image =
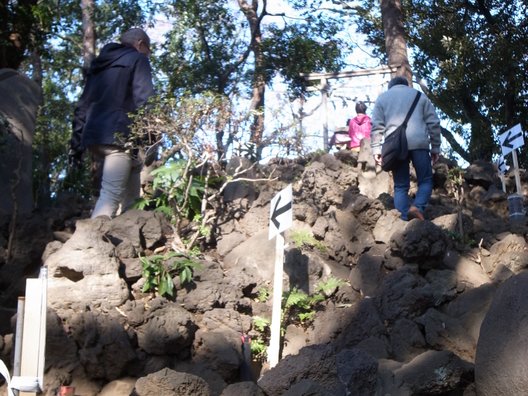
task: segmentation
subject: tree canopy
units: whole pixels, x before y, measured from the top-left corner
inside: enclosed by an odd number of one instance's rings
[[[169,3],[162,7],[162,11],[172,22],[172,29],[168,32],[158,64],[167,79],[167,92],[174,94],[188,92],[195,94],[211,91],[221,95],[226,95],[233,100],[248,97],[253,118],[249,139],[256,145],[258,153],[269,141],[264,135],[265,101],[265,88],[273,83],[275,76],[281,76],[293,98],[304,92],[304,82],[298,73],[314,71],[336,71],[343,67],[347,49],[347,45],[335,36],[347,26],[331,12],[318,11],[306,3],[300,10],[290,9],[291,17],[285,13],[276,14],[268,10],[267,2],[237,0],[238,8],[232,1],[188,0]],[[232,136],[225,137],[221,131],[217,131],[216,143],[221,152],[225,151],[226,143],[232,141]]]
[[[402,1],[403,19],[409,48],[412,54],[412,67],[416,80],[424,79],[427,83],[429,96],[433,102],[450,121],[450,131],[444,130],[444,136],[450,141],[454,142],[453,134],[458,135],[467,146],[467,150],[454,144],[460,156],[470,162],[476,159],[491,160],[493,155],[498,153],[497,135],[520,122],[526,131],[528,82],[526,49],[528,45],[528,2],[519,0],[497,1],[478,0],[470,1],[455,0],[441,1],[419,0],[415,1]],[[361,1],[358,20],[359,30],[368,36],[369,41],[376,49],[379,56],[386,57],[379,11],[377,0]]]

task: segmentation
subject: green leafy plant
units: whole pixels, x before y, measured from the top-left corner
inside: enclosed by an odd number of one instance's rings
[[[200,216],[201,204],[205,187],[202,179],[188,176],[188,162],[184,160],[176,160],[168,162],[163,166],[152,171],[153,181],[152,187],[154,191],[153,196],[148,197],[140,201],[137,206],[140,210],[152,204],[156,210],[160,211],[172,217],[176,215],[187,218],[193,218]]]
[[[304,229],[293,229],[289,234],[289,238],[293,243],[295,247],[300,249],[305,246],[312,247],[317,249],[322,252],[323,252],[327,249],[322,242],[315,239],[313,235],[310,230]]]
[[[157,293],[161,296],[174,296],[174,287],[173,276],[177,275],[182,285],[192,281],[193,277],[193,270],[200,265],[191,259],[183,256],[175,252],[170,252],[164,255],[153,255],[140,257],[140,261],[142,265],[142,272],[145,282],[142,288],[142,292],[152,292]]]
[[[235,109],[231,100],[224,95],[220,95],[210,92],[193,93],[182,91],[175,94],[154,96],[149,99],[149,104],[134,114],[129,114],[132,122],[128,143],[134,147],[146,145],[150,145],[149,159],[154,159],[150,166],[155,169],[151,172],[152,180],[145,185],[145,197],[135,206],[140,209],[154,209],[167,215],[171,222],[176,236],[181,244],[178,248],[187,251],[198,245],[202,247],[214,240],[214,225],[224,203],[222,197],[223,191],[229,183],[239,179],[255,167],[242,163],[227,175],[223,163],[227,148],[234,141],[239,139],[238,133],[246,129],[242,127],[250,122],[245,114],[239,114]],[[252,183],[263,180],[272,180],[272,171],[266,179],[245,179]],[[213,131],[218,140],[203,139]],[[230,139],[223,139],[224,132]],[[224,145],[225,140],[231,143]]]
[[[207,225],[204,224],[202,220],[203,220],[201,215],[197,213],[194,217],[193,222],[200,225],[198,226],[200,236],[209,237],[211,234],[211,226]]]
[[[256,316],[252,318],[253,323],[253,327],[257,330],[261,332],[264,332],[270,325],[270,320],[259,316]]]
[[[193,279],[193,270],[198,267],[197,263],[191,259],[187,258],[183,258],[180,260],[176,260],[172,265],[172,269],[179,275],[180,284],[190,283]]]
[[[477,247],[478,245],[477,241],[471,238],[466,235],[461,235],[458,233],[454,231],[445,231],[445,233],[448,237],[449,238],[454,241],[470,247]]]
[[[262,361],[266,359],[267,353],[267,341],[269,337],[270,324],[270,320],[259,316],[252,317],[253,328],[257,331],[257,334],[251,338],[251,350],[253,359],[257,361]]]
[[[285,299],[283,315],[284,319],[288,319],[288,317],[295,317],[299,319],[301,323],[311,319],[315,316],[315,306],[320,302],[324,301],[325,297],[321,294],[318,293],[310,295],[296,288],[294,288],[285,294]]]
[[[269,300],[271,293],[269,288],[265,286],[261,286],[258,290],[256,300],[263,303]]]
[[[251,341],[250,346],[252,355],[252,359],[258,361],[263,361],[266,359],[267,355],[267,346],[264,339],[260,338],[255,338],[257,339],[251,339]]]
[[[316,291],[323,294],[324,296],[328,298],[332,296],[337,290],[340,287],[346,284],[344,280],[331,276],[325,281],[323,281],[318,284],[315,288]]]
[[[159,255],[154,255],[147,257],[140,257],[140,261],[142,265],[142,274],[145,280],[142,290],[142,292],[146,292],[153,291],[158,293],[162,296],[167,295],[173,296],[174,285],[169,270],[165,264],[165,256]]]
[[[295,322],[305,324],[315,319],[317,305],[332,296],[340,286],[347,283],[342,280],[334,277],[330,277],[324,281],[319,283],[315,288],[316,292],[310,295],[301,290],[294,288],[287,292],[283,293],[283,301],[281,313],[281,335],[283,335],[286,327],[289,323]],[[269,340],[270,324],[270,320],[258,316],[252,317],[253,328],[257,334],[252,338],[251,345],[252,354],[255,360],[262,360],[266,357],[267,347],[267,343]],[[258,300],[263,302],[269,299],[271,292],[267,287],[263,286],[258,290]]]
[[[315,317],[316,311],[314,310],[313,310],[306,312],[302,312],[298,314],[299,320],[300,318],[301,323],[304,323],[308,321],[312,321]]]

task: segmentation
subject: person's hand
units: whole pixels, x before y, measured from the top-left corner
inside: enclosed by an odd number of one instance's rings
[[[432,153],[431,155],[431,159],[433,166],[439,159],[439,153]]]
[[[68,165],[73,168],[80,168],[82,163],[82,159],[83,151],[78,150],[70,149],[68,153]]]
[[[381,154],[374,154],[374,159],[377,164],[380,165],[382,164],[382,158]]]

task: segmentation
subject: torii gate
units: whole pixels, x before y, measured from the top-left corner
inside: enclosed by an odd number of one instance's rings
[[[328,132],[328,104],[329,90],[330,86],[327,80],[344,78],[348,79],[365,76],[383,74],[396,73],[400,65],[393,65],[389,66],[385,66],[352,71],[345,71],[333,73],[302,73],[299,75],[307,81],[314,81],[319,80],[319,84],[313,87],[309,87],[307,91],[312,91],[317,90],[321,92],[322,104],[324,114],[323,121],[323,145],[325,152],[328,148],[328,143],[329,139]]]

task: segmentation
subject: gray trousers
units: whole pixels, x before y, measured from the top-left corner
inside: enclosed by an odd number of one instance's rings
[[[104,161],[103,168],[100,195],[91,216],[93,218],[100,216],[105,216],[114,217],[120,208],[120,214],[128,209],[140,197],[141,183],[140,175],[142,166],[142,161],[133,157],[126,151],[119,147],[108,145],[94,145],[89,148],[96,158]]]

